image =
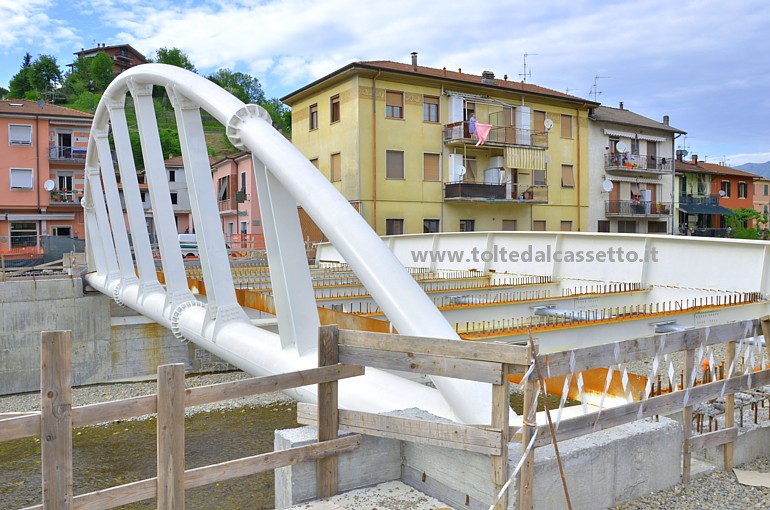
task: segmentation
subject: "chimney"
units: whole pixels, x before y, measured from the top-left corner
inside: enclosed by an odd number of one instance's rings
[[[664,115],[663,118],[663,124],[667,126],[669,126],[669,122],[670,120],[668,115]]]
[[[445,78],[446,74],[446,67],[443,67],[442,72],[442,74]]]
[[[482,74],[482,80],[481,78],[482,83],[489,84],[493,84],[494,82],[495,77],[493,72],[489,71],[483,71]]]
[[[504,76],[504,80],[506,81],[508,80],[508,76],[506,73]]]
[[[698,161],[698,156],[697,154],[693,154],[691,160],[693,165],[697,165]]]
[[[412,52],[411,55],[412,66],[414,71],[418,70],[417,69],[417,61],[418,53],[416,52]]]
[[[682,149],[677,149],[676,152],[676,157],[677,161],[683,162],[683,156],[684,154]]]
[[[619,109],[623,110],[624,108],[624,104],[621,100],[621,102],[619,102]]]
[[[458,74],[462,74],[462,69],[460,68],[458,68]]]

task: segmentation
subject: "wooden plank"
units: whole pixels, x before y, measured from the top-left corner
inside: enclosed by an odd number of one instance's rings
[[[533,506],[534,470],[534,461],[535,447],[528,449],[532,436],[538,432],[536,423],[537,393],[537,382],[535,379],[534,371],[524,380],[523,397],[523,424],[521,436],[521,448],[522,454],[525,458],[520,471],[519,502],[518,510],[532,510]],[[534,358],[538,353],[530,350],[530,359]]]
[[[214,465],[192,469],[185,472],[185,490],[238,477],[246,476],[303,462],[311,461],[352,451],[360,447],[361,435],[351,435],[345,437],[269,453],[229,461]]]
[[[692,404],[688,397],[688,404],[683,411],[683,427],[684,449],[682,457],[683,466],[682,469],[682,481],[686,484],[690,482],[691,468],[691,451],[685,447],[689,442],[692,435]],[[689,348],[686,352],[684,370],[684,383],[685,391],[691,390],[693,382],[692,373],[694,366],[694,350]]]
[[[352,365],[341,364],[269,376],[254,378],[186,389],[186,395],[185,406],[200,405],[230,399],[310,385],[322,383],[344,378],[359,376],[364,374],[364,367]]]
[[[451,340],[382,333],[377,333],[348,330],[340,330],[340,346],[346,346],[400,352],[409,352],[417,354],[427,354],[472,360],[499,362],[528,367],[527,348],[524,346]]]
[[[500,384],[502,368],[502,363],[472,360],[427,354],[418,354],[410,352],[381,351],[365,348],[344,346],[340,346],[339,350],[341,362],[362,365],[370,367],[433,375],[485,382],[493,384]]]
[[[152,478],[108,488],[77,496],[74,499],[74,510],[97,510],[108,509],[130,504],[157,497],[157,486],[158,478]]]
[[[157,469],[158,481],[157,500],[158,508],[184,508],[185,435],[184,416],[185,373],[184,364],[174,364],[158,366],[157,393],[158,397],[157,428]]]
[[[642,418],[658,415],[667,415],[684,408],[684,400],[685,390],[676,392],[650,398],[644,402],[635,402],[611,408],[604,409],[601,413],[593,413],[561,421],[558,431],[558,437],[560,441],[584,435],[593,432],[596,423],[595,431],[602,430],[638,420],[640,406],[642,410]],[[748,374],[739,376],[723,381],[717,381],[697,386],[691,389],[688,404],[693,406],[719,397],[722,393],[723,384],[725,395],[770,384],[770,369]],[[542,446],[550,444],[548,426],[538,426],[538,438],[535,446]]]
[[[46,331],[41,333],[42,340],[41,357],[41,449],[42,465],[43,505],[46,510],[67,510],[72,508],[72,485],[73,481],[72,464],[72,396],[71,385],[72,375],[71,371],[72,335],[71,331]]]
[[[684,450],[687,452],[692,452],[724,444],[726,446],[737,439],[738,431],[737,426],[720,430],[702,434],[692,437],[686,440],[684,446]]]
[[[41,415],[39,411],[30,415],[21,416],[13,418],[8,418],[0,420],[0,442],[9,441],[39,435],[41,427]]]
[[[760,328],[765,340],[766,354],[767,359],[770,360],[770,316],[763,316],[760,320]]]
[[[725,412],[724,427],[727,429],[734,427],[735,411],[735,398],[733,394],[725,395]],[[724,467],[726,472],[732,473],[734,452],[734,442],[725,443],[723,454],[724,458]],[[735,342],[729,342],[726,347],[726,353],[725,366],[728,373],[724,374],[727,378],[731,366],[735,358],[736,346]],[[734,376],[737,368],[736,367],[730,377]]]
[[[616,364],[653,358],[657,354],[662,355],[699,347],[702,341],[705,346],[727,342],[754,335],[758,331],[759,321],[754,320],[738,322],[632,339],[625,341],[539,355],[537,359],[544,377],[549,378],[571,373],[570,366],[572,356],[574,352],[574,373],[595,368],[609,367]],[[619,354],[618,361],[614,355],[617,347]]]
[[[509,428],[510,412],[510,399],[508,375],[508,365],[504,363],[502,371],[502,383],[493,385],[492,394],[491,427],[501,431],[500,443],[501,449],[500,454],[492,456],[492,480],[495,485],[495,490],[499,493],[503,486],[507,481],[509,476],[508,461]],[[495,505],[495,510],[505,510],[508,505],[507,491]]]
[[[317,417],[318,441],[322,442],[338,438],[339,419],[338,402],[338,384],[337,380],[318,384],[318,396]],[[328,498],[337,494],[338,490],[338,467],[337,456],[320,459],[316,462],[316,492],[317,498]],[[318,350],[318,366],[321,367],[339,364],[339,330],[336,325],[319,327]]]
[[[340,428],[358,433],[380,437],[390,438],[443,447],[492,455],[500,455],[501,434],[499,430],[484,429],[451,423],[432,422],[421,420],[340,409],[339,414]],[[311,404],[298,403],[297,412],[297,422],[306,425],[316,425],[317,421],[315,406]]]
[[[82,427],[101,423],[127,419],[155,413],[157,412],[157,399],[156,395],[142,396],[75,407],[72,413],[74,427]]]

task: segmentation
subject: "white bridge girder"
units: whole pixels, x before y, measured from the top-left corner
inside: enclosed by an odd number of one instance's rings
[[[304,156],[273,128],[268,113],[259,106],[246,105],[213,83],[187,70],[161,64],[148,64],[132,68],[118,76],[106,90],[95,115],[86,162],[86,188],[83,202],[86,212],[89,268],[88,283],[116,300],[172,330],[181,339],[188,339],[253,375],[267,375],[316,366],[318,316],[295,205],[299,202],[339,251],[397,329],[407,335],[459,339],[452,328],[396,258],[360,216]],[[199,109],[203,108],[225,126],[231,142],[252,152],[280,337],[252,325],[236,299],[212,181]],[[340,404],[344,407],[378,412],[416,406],[438,415],[468,423],[488,423],[490,418],[490,385],[433,377],[437,391],[387,372],[369,369],[362,381],[341,381]],[[151,95],[154,86],[164,87],[174,106],[208,302],[198,301],[188,289],[170,199]],[[126,93],[133,95],[149,192],[166,285],[158,283],[141,201],[124,109]],[[123,215],[108,136],[110,132],[117,156],[127,221]],[[293,396],[306,401],[315,401],[315,386],[297,389]]]

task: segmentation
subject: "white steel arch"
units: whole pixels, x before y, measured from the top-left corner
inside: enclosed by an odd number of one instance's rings
[[[87,154],[85,200],[90,286],[172,330],[178,338],[190,340],[249,373],[261,376],[314,366],[319,321],[295,203],[300,203],[339,251],[400,333],[408,335],[460,339],[430,300],[366,222],[301,153],[273,128],[268,113],[257,105],[246,105],[212,82],[186,70],[162,64],[139,65],[119,75],[106,90],[95,115]],[[199,109],[203,109],[224,125],[233,144],[252,153],[280,336],[253,326],[237,302],[214,192]],[[438,391],[383,371],[368,369],[365,382],[341,381],[340,405],[377,412],[415,406],[466,423],[489,423],[490,411],[489,385],[438,377],[432,379]],[[152,99],[153,86],[164,87],[174,106],[208,300],[202,304],[188,289],[172,209]],[[137,118],[147,182],[166,286],[157,281],[125,116],[125,96],[131,93]],[[124,217],[113,161],[109,132],[112,136],[125,205]],[[293,396],[306,401],[315,400],[315,387],[299,388]]]

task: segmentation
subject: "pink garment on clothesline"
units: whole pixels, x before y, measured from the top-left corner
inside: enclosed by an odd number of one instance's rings
[[[490,132],[493,125],[489,124],[476,123],[476,131],[478,138],[478,142],[474,145],[478,146],[485,142]]]

